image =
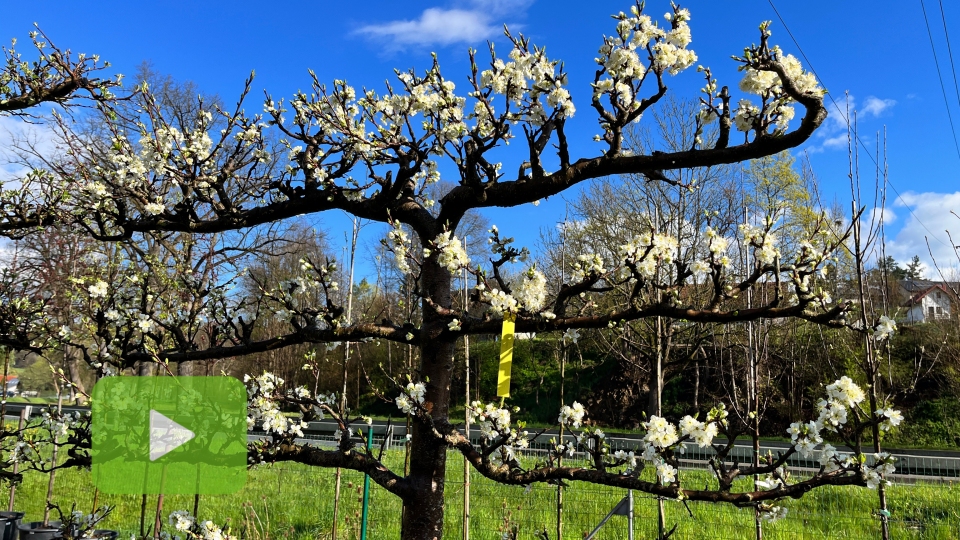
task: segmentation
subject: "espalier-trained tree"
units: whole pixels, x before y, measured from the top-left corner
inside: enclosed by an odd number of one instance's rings
[[[695,64],[686,9],[674,6],[659,24],[638,6],[616,16],[616,29],[600,46],[590,103],[579,108],[599,117],[599,150],[594,156],[572,156],[566,120],[576,112],[561,65],[521,36],[510,35],[510,54],[482,61],[471,51],[471,73],[448,79],[436,62],[425,73],[401,72],[384,93],[360,92],[339,79],[327,87],[314,76],[310,90],[283,101],[267,96],[261,113],[247,113],[242,100],[232,109],[200,110],[196,118],[168,118],[145,86],[129,96],[138,106],[113,107],[103,84],[84,79],[94,63],[40,47],[40,67],[8,62],[0,102],[4,110],[23,113],[39,101],[65,102],[64,90],[90,87],[111,140],[106,143],[71,134],[63,120],[62,155],[38,156],[44,164],[3,191],[1,231],[17,236],[43,224],[60,223],[105,242],[144,242],[146,238],[175,238],[174,249],[187,238],[252,229],[304,214],[336,210],[392,226],[387,241],[399,269],[413,278],[421,305],[421,320],[349,320],[340,301],[332,262],[302,259],[297,278],[263,286],[255,299],[224,288],[237,277],[198,281],[186,265],[159,276],[136,277],[158,259],[115,266],[77,278],[74,299],[79,316],[55,332],[29,322],[29,308],[5,329],[5,344],[35,348],[56,340],[81,350],[100,373],[150,361],[167,364],[245,355],[303,343],[390,340],[420,348],[420,364],[400,386],[396,406],[414,417],[408,475],[390,469],[351,438],[351,420],[336,396],[314,394],[306,387],[288,388],[271,373],[250,378],[250,423],[264,428],[271,437],[251,447],[253,462],[289,461],[359,470],[404,501],[402,539],[439,538],[443,530],[446,451],[457,450],[483,476],[508,484],[577,480],[634,489],[660,496],[757,506],[771,518],[783,514],[775,501],[825,485],[875,486],[894,468],[888,455],[861,455],[862,435],[873,427],[897,425],[901,416],[894,409],[864,410],[864,392],[846,377],[829,386],[817,419],[791,426],[794,447],[755,466],[731,467],[723,462],[742,426],[729,421],[721,403],[702,420],[686,416],[677,425],[653,415],[638,451],[609,453],[601,431],[588,428],[537,460],[517,455],[531,435],[512,426],[511,409],[475,402],[472,411],[482,433],[479,448],[463,436],[449,416],[455,343],[462,335],[499,334],[504,317],[515,317],[517,332],[562,333],[566,342],[577,340],[578,329],[619,327],[623,322],[654,316],[713,324],[791,317],[843,327],[852,303],[833,303],[814,283],[831,270],[830,256],[848,237],[821,218],[796,250],[781,254],[772,230],[774,218],[740,226],[739,235],[752,252],[749,265],[734,264],[726,250],[731,240],[707,225],[679,240],[668,229],[639,234],[613,254],[577,253],[565,284],[552,291],[539,269],[525,266],[512,281],[506,279],[506,265],[525,260],[525,253],[491,229],[491,264],[470,261],[456,232],[465,212],[488,207],[519,207],[563,192],[582,182],[610,175],[641,174],[651,181],[672,182],[666,171],[741,162],[775,154],[806,141],[826,117],[822,90],[794,57],[769,44],[768,24],[761,25],[760,41],[735,59],[744,75],[738,87],[753,98],[738,99],[705,68],[702,106],[695,119],[696,131],[717,130],[684,149],[637,155],[624,150],[624,130],[667,95],[667,81]],[[684,485],[675,452],[685,441],[716,449],[714,486]],[[304,419],[329,414],[340,424],[339,447],[333,451],[294,443]],[[832,431],[855,451],[849,456],[826,444],[815,453],[823,468],[803,481],[789,478],[782,468],[791,454],[812,455],[822,441],[821,430]],[[474,303],[489,306],[482,316],[472,316],[454,302],[454,274],[465,269],[474,277]],[[572,429],[581,427],[586,412],[575,402],[562,408],[558,421]],[[632,290],[621,303],[600,310],[594,298],[615,286]],[[276,335],[260,336],[253,331],[259,317],[278,317],[286,328]],[[434,202],[428,196],[442,172],[456,184]],[[762,475],[759,491],[733,489],[736,477]],[[764,288],[768,302],[746,306],[740,297],[750,288]],[[879,341],[893,333],[893,322],[882,317],[869,332]],[[585,451],[591,466],[564,466],[561,456]],[[290,403],[305,412],[299,421],[279,414]],[[797,104],[803,109],[798,126],[789,130]],[[657,469],[651,480],[640,479],[645,465]],[[521,157],[502,149],[511,138]],[[43,308],[40,294],[27,307]],[[721,433],[730,443],[712,445]]]

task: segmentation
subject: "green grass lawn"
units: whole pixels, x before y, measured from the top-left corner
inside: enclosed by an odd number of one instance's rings
[[[290,464],[253,469],[243,490],[232,495],[200,497],[200,518],[222,522],[229,518],[236,530],[246,530],[244,516],[254,510],[268,538],[329,539],[333,515],[334,471]],[[784,501],[789,510],[788,518],[773,524],[764,524],[764,539],[879,538],[879,522],[872,514],[878,505],[876,492],[858,487],[817,489],[799,501]],[[520,529],[520,538],[533,538],[535,531],[546,528],[551,539],[556,539],[556,488],[552,486],[520,487],[498,485],[473,474],[471,485],[471,539],[498,539],[498,528],[508,519]],[[893,539],[960,539],[960,484],[895,485],[888,490],[892,520]],[[753,510],[701,503],[665,502],[667,528],[678,526],[674,539],[739,539],[753,537]],[[564,491],[563,538],[582,538],[625,494],[624,490],[575,483]],[[372,484],[369,540],[399,538],[400,500]],[[61,471],[56,480],[55,501],[66,509],[75,501],[79,509],[90,511],[95,494],[88,471]],[[446,538],[462,538],[463,460],[451,453],[448,467]],[[340,515],[341,539],[358,538],[363,476],[346,470]],[[104,526],[122,531],[122,539],[139,530],[141,496],[99,494],[99,502],[116,506]],[[17,509],[27,513],[26,520],[40,520],[48,477],[29,473],[17,492]],[[635,499],[636,539],[657,538],[657,501],[637,492]],[[614,516],[597,538],[626,538],[626,517]],[[193,496],[167,496],[163,511],[164,520],[172,510],[193,508]],[[693,486],[712,482],[705,471],[685,471],[681,479]],[[147,523],[152,523],[156,507],[156,496],[148,497]],[[393,452],[387,457],[390,464],[402,468],[403,452]],[[247,530],[245,537],[263,540],[264,534]]]

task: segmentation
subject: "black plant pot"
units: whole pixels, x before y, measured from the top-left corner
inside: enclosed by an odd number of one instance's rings
[[[19,540],[52,540],[61,536],[60,525],[61,527],[61,521],[50,521],[48,526],[44,526],[42,522],[32,522],[22,523],[18,526],[19,536]]]
[[[0,525],[2,525],[2,536],[0,540],[17,540],[17,528],[21,519],[22,519],[25,513],[19,512],[0,512]]]
[[[82,537],[86,540],[117,540],[120,532],[113,530],[95,529],[92,534],[93,535]],[[63,536],[59,536],[54,540],[65,540]]]

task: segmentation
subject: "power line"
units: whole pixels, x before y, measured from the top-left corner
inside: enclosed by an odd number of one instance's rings
[[[768,2],[801,55],[813,74],[823,87],[827,88],[823,80],[816,71],[811,62],[790,30],[784,19],[777,9],[772,0],[768,0]],[[924,224],[910,206],[906,202],[900,193],[888,178],[886,182],[917,222],[936,240],[941,244],[948,247],[953,247],[943,241]],[[879,164],[860,137],[858,133],[853,132],[853,134],[859,144],[863,149],[865,153],[879,170]],[[827,95],[838,112],[841,111],[838,104],[831,94],[828,91]],[[841,113],[848,127],[850,126],[850,120]],[[954,132],[954,138],[956,143],[956,135]],[[960,155],[960,149],[957,154]]]
[[[936,52],[936,48],[925,9],[923,0],[920,0],[920,3],[929,38],[938,76],[942,91],[949,122],[957,151],[958,158],[960,158],[960,142],[958,142],[950,108]]]
[[[945,13],[942,0],[939,0],[940,11],[943,24],[948,52],[955,89],[958,100],[958,104],[960,104],[960,84],[958,84],[956,68],[953,57],[951,44],[950,42],[948,29],[945,17]]]

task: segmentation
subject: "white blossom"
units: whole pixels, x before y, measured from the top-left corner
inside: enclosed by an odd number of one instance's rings
[[[857,385],[848,376],[844,376],[826,387],[827,393],[831,400],[835,400],[843,404],[847,407],[852,407],[864,400],[866,396],[862,389]]]
[[[580,337],[579,330],[571,328],[566,330],[562,337],[562,343],[566,345],[578,343]]]
[[[452,236],[451,231],[445,231],[436,237],[432,243],[434,249],[437,253],[437,260],[439,264],[451,272],[455,272],[461,268],[468,266],[470,261],[459,238]],[[425,250],[424,255],[426,257],[430,256],[430,251]]]
[[[649,443],[659,449],[663,449],[673,445],[679,440],[676,427],[664,418],[656,415],[651,415],[650,420],[642,424],[646,432],[643,440]]]
[[[894,320],[891,319],[885,315],[881,315],[875,328],[873,336],[875,340],[882,341],[890,337],[897,330],[897,326]]]
[[[109,291],[108,285],[105,281],[101,280],[97,280],[97,282],[92,285],[88,286],[88,292],[92,298],[102,298],[106,297]]]
[[[164,212],[165,208],[164,204],[157,202],[147,203],[144,207],[145,212],[150,215],[158,215]]]
[[[664,462],[659,462],[656,467],[657,477],[662,485],[669,485],[676,481],[677,477],[677,470],[672,466]]]
[[[888,431],[894,427],[898,426],[904,418],[902,413],[898,410],[891,408],[882,408],[874,412],[876,416],[882,419],[879,426],[882,431]]]
[[[574,401],[571,406],[564,405],[561,409],[558,422],[575,428],[579,428],[587,412],[581,403]]]
[[[411,382],[406,385],[403,393],[394,400],[398,408],[403,412],[407,414],[414,412],[417,405],[422,405],[425,399],[426,387],[423,383],[415,383]]]
[[[517,282],[513,287],[513,296],[517,301],[518,305],[529,311],[538,311],[544,304],[546,297],[546,279],[543,273],[539,272],[535,267],[531,267],[526,271],[521,274]]]
[[[603,274],[605,271],[603,261],[600,255],[597,254],[579,255],[576,262],[573,265],[573,272],[571,276],[571,282],[575,283],[582,281],[593,274]]]
[[[787,508],[779,506],[768,506],[760,505],[761,512],[760,516],[762,520],[772,523],[777,521],[786,517],[788,510]]]

